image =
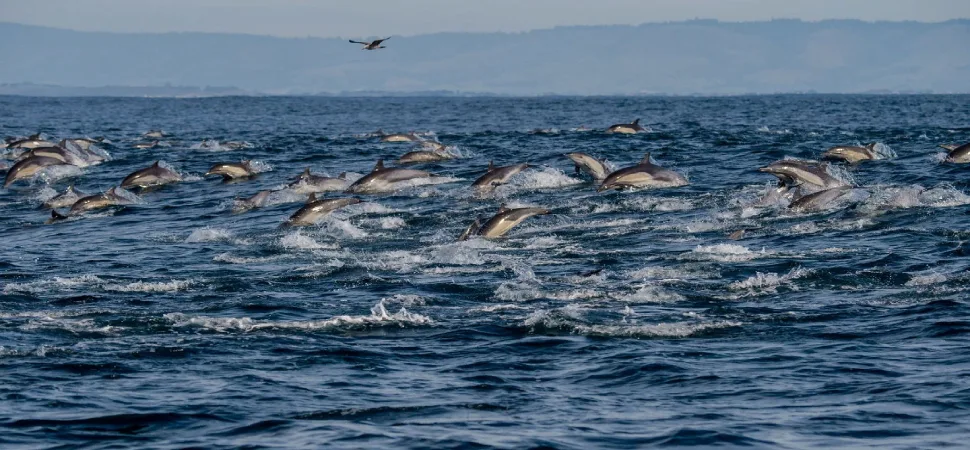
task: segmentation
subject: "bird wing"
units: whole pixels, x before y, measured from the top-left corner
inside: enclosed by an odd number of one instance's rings
[[[390,39],[390,37],[386,38],[380,39],[373,41],[372,45],[379,45],[383,42]]]
[[[353,40],[349,40],[350,43],[353,43],[366,45],[370,45],[370,43],[366,42],[357,41]]]

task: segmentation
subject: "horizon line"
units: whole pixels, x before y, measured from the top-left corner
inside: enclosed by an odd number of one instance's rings
[[[745,24],[761,24],[777,22],[795,22],[809,24],[817,24],[829,22],[855,22],[867,24],[909,24],[932,25],[945,24],[953,22],[970,22],[970,17],[953,18],[940,21],[899,20],[870,20],[854,18],[834,18],[815,20],[779,17],[766,20],[733,21],[710,18],[697,18],[681,20],[650,22],[643,22],[636,24],[609,24],[587,25],[578,24],[570,25],[558,25],[551,27],[539,28],[517,31],[439,31],[427,33],[411,34],[396,34],[392,36],[404,38],[450,34],[486,35],[491,34],[514,35],[568,28],[599,28],[622,27],[633,28],[658,25],[693,24],[726,24],[730,25]],[[290,35],[260,34],[240,32],[182,31],[151,31],[147,32],[131,31],[120,31],[86,30],[46,25],[41,25],[0,20],[0,26],[9,25],[65,31],[80,33],[94,33],[118,35],[164,35],[181,34],[253,36],[283,39],[343,39],[361,36],[331,36],[309,35],[302,36]]]

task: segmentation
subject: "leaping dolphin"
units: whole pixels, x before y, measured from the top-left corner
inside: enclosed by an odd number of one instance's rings
[[[267,204],[269,196],[273,191],[271,190],[264,190],[259,192],[251,197],[243,199],[236,199],[232,208],[232,213],[237,214],[245,212],[255,208],[261,208]]]
[[[429,178],[435,175],[428,172],[414,169],[394,168],[384,168],[383,159],[380,158],[371,172],[350,185],[346,191],[348,193],[368,194],[390,192],[395,190],[395,184],[404,181],[420,178]]]
[[[957,163],[970,163],[970,143],[969,143],[958,146],[954,145],[941,145],[941,148],[948,150],[948,154],[945,160],[946,162]]]
[[[44,202],[43,206],[50,209],[54,209],[68,207],[73,205],[81,198],[85,196],[85,194],[74,189],[74,185],[70,185],[64,192],[57,195]]]
[[[779,183],[790,187],[801,186],[805,184],[811,185],[816,189],[828,189],[845,185],[845,183],[829,174],[826,171],[827,164],[821,164],[814,162],[798,160],[779,160],[759,169],[759,171],[769,173],[779,178]]]
[[[806,212],[819,211],[825,208],[826,206],[852,191],[852,187],[848,186],[839,186],[829,189],[823,190],[810,194],[802,196],[796,199],[789,204],[788,208],[797,212]]]
[[[650,161],[649,151],[637,165],[617,170],[606,177],[598,188],[597,192],[613,189],[651,187],[657,188],[686,186],[689,182],[683,176],[678,173],[654,164]]]
[[[238,163],[219,163],[214,165],[206,172],[205,176],[214,175],[221,175],[224,181],[229,181],[229,180],[253,177],[256,173],[251,164],[251,160],[245,160]]]
[[[864,146],[835,146],[830,148],[821,155],[826,159],[842,160],[854,165],[862,161],[878,159],[878,156],[874,150],[876,143],[871,143]]]
[[[514,227],[526,219],[533,216],[549,214],[550,210],[542,208],[521,208],[509,209],[503,204],[497,213],[483,225],[479,227],[476,225],[480,222],[477,220],[465,230],[459,238],[459,241],[465,240],[472,235],[478,235],[487,238],[494,238],[499,237],[505,234]]]
[[[421,139],[417,135],[413,133],[399,133],[384,135],[382,135],[380,141],[383,142],[421,142]]]
[[[473,182],[472,187],[479,192],[488,192],[492,190],[497,186],[505,183],[513,176],[530,167],[527,163],[498,167],[494,166],[493,162],[490,160],[487,172]]]
[[[33,176],[47,167],[59,165],[68,165],[60,159],[50,157],[37,155],[28,157],[19,161],[10,168],[6,175],[4,183],[5,188],[17,180],[28,178]]]
[[[51,218],[46,223],[50,223],[68,218],[70,216],[78,215],[90,211],[116,205],[128,204],[130,200],[117,192],[118,187],[114,187],[106,192],[84,197],[76,201],[71,207],[68,214],[64,215],[56,211],[56,209],[52,209]]]
[[[307,203],[289,218],[285,225],[292,226],[308,226],[313,225],[321,218],[340,208],[354,204],[361,203],[360,199],[354,198],[317,199],[315,194],[310,194]]]
[[[584,172],[588,173],[597,181],[605,179],[609,175],[610,171],[604,163],[598,159],[585,153],[577,152],[567,153],[564,155],[574,162],[575,166],[575,170],[577,174]]]
[[[434,150],[419,150],[415,151],[409,152],[400,157],[397,161],[398,164],[404,164],[423,163],[443,161],[453,159],[454,156],[446,152]]]
[[[628,124],[616,124],[612,125],[607,129],[607,133],[634,134],[641,131],[645,131],[643,127],[639,125],[640,119],[638,118],[632,122]]]
[[[182,177],[177,173],[159,165],[160,161],[156,161],[153,165],[147,168],[136,171],[124,178],[120,187],[127,189],[134,187],[138,187],[145,188],[159,186],[171,183],[182,181]]]
[[[341,191],[346,189],[349,183],[346,179],[346,173],[341,173],[336,177],[329,177],[316,175],[312,175],[308,166],[288,187],[294,191],[300,193],[319,193],[333,191]]]

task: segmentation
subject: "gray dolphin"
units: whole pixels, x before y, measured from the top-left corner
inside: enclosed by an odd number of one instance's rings
[[[44,202],[43,206],[50,209],[63,208],[71,206],[81,198],[85,196],[85,194],[74,189],[74,185],[70,185],[63,193],[58,194]]]
[[[970,143],[969,143],[958,146],[954,145],[941,145],[941,147],[949,151],[945,161],[953,163],[970,163]]]
[[[585,172],[589,174],[596,180],[603,180],[609,175],[610,171],[604,163],[598,159],[585,153],[577,152],[570,153],[564,155],[574,162],[576,173]]]
[[[10,168],[5,178],[4,187],[7,187],[15,181],[33,176],[42,170],[47,167],[61,165],[66,165],[65,161],[58,159],[40,155],[28,157],[19,161]]]
[[[18,157],[18,160],[22,160],[35,156],[41,156],[61,160],[64,164],[77,165],[85,163],[79,156],[71,154],[71,153],[63,148],[55,146],[49,146],[45,147],[37,147],[25,152]]]
[[[125,197],[117,192],[118,187],[114,187],[107,191],[99,194],[87,196],[79,199],[70,208],[68,215],[78,215],[90,211],[116,205],[121,205],[129,203],[129,199]]]
[[[54,146],[54,143],[40,138],[40,134],[36,134],[29,137],[12,141],[7,143],[7,148],[20,148],[31,149],[41,147],[47,147]]]
[[[852,191],[852,187],[848,186],[839,186],[832,188],[823,190],[810,194],[802,196],[796,199],[789,204],[788,208],[797,212],[805,212],[818,211],[823,209],[828,205],[837,200],[846,194]]]
[[[260,208],[266,205],[270,195],[275,191],[269,190],[264,190],[259,192],[251,197],[243,199],[236,199],[232,208],[233,213],[237,214],[245,212],[255,208]]]
[[[759,169],[759,171],[772,174],[779,178],[780,184],[791,186],[801,186],[805,184],[811,185],[818,189],[828,189],[845,185],[845,183],[826,172],[827,163],[821,164],[809,161],[793,160],[779,160]]]
[[[605,190],[614,189],[648,187],[676,187],[688,185],[688,181],[680,174],[671,170],[663,168],[650,162],[650,154],[649,151],[637,165],[617,170],[606,177],[596,191],[601,192]]]
[[[399,182],[420,178],[429,178],[435,175],[428,172],[414,169],[394,168],[385,168],[383,164],[383,159],[379,159],[372,171],[349,186],[345,192],[349,193],[368,194],[388,192],[395,190],[395,184]]]
[[[423,149],[435,151],[440,152],[446,152],[447,146],[439,142],[433,141],[421,141],[419,145]]]
[[[383,135],[380,140],[382,142],[420,142],[421,140],[419,137],[413,133],[397,133],[393,134]]]
[[[177,173],[159,165],[160,161],[156,161],[152,166],[133,172],[122,180],[121,187],[127,189],[133,187],[147,188],[182,181],[182,177]]]
[[[634,134],[640,131],[642,131],[645,129],[639,125],[640,119],[638,118],[632,122],[628,124],[616,124],[612,125],[607,129],[607,133]]]
[[[341,191],[346,189],[349,183],[346,179],[346,173],[341,173],[336,177],[330,177],[315,175],[311,174],[309,166],[292,182],[287,186],[291,189],[299,193],[317,193],[333,191]]]
[[[530,167],[527,163],[498,167],[494,166],[493,162],[490,160],[487,172],[473,182],[472,187],[480,192],[485,192],[490,191],[500,184],[504,184],[513,176]]]
[[[830,148],[821,155],[826,159],[842,160],[851,164],[855,164],[862,161],[878,159],[878,156],[874,150],[876,143],[871,143],[864,146],[835,146]]]
[[[361,203],[360,199],[354,198],[317,199],[315,194],[310,194],[307,203],[292,215],[285,224],[289,226],[306,226],[313,225],[321,218],[340,208],[354,204]]]
[[[478,235],[487,238],[493,238],[502,236],[514,227],[526,219],[533,216],[549,214],[550,210],[542,208],[521,208],[509,209],[503,203],[496,215],[479,227],[475,226],[480,222],[477,220],[462,233],[459,240],[464,240],[473,235]]]
[[[420,150],[409,152],[401,156],[397,161],[398,164],[402,164],[421,163],[443,161],[453,159],[454,156],[446,152],[434,150]]]
[[[256,175],[250,160],[245,160],[238,163],[218,163],[214,165],[206,172],[205,176],[214,175],[221,175],[224,181],[250,177]]]
[[[142,143],[138,143],[134,145],[134,148],[139,149],[150,149],[155,148],[159,146],[159,141],[157,140],[153,140],[155,141],[151,141]]]
[[[165,136],[165,133],[161,130],[150,130],[142,135],[142,137],[147,138],[159,139]]]

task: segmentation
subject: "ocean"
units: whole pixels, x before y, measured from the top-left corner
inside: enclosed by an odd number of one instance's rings
[[[0,97],[0,135],[104,136],[105,162],[84,167],[58,167],[0,190],[0,445],[10,448],[593,448],[749,446],[763,448],[904,448],[963,447],[970,438],[970,208],[968,166],[944,162],[940,144],[970,142],[970,95],[859,96],[781,95],[728,97],[347,98],[299,97],[173,99]],[[307,199],[286,186],[307,167],[315,174],[364,176],[381,157],[389,167],[413,145],[379,142],[377,131],[415,133],[448,146],[455,159],[415,166],[439,176],[406,183],[395,193],[356,196],[364,202],[338,210],[312,227],[280,227]],[[831,145],[876,143],[882,159],[851,165],[832,163],[827,171],[857,189],[821,212],[794,212],[783,202],[763,202],[778,179],[757,169],[782,158],[816,159]],[[128,205],[103,209],[50,224],[43,202],[71,185],[88,194],[102,193],[155,160],[179,173],[184,181],[141,193]],[[634,165],[649,151],[654,162],[689,179],[685,187],[598,192],[588,176],[576,173],[566,152],[587,152],[618,168]],[[470,222],[494,215],[502,206],[548,208],[551,214],[531,217],[500,238],[455,241]],[[497,166],[529,162],[533,166],[483,196],[469,188],[492,160]],[[259,175],[233,184],[204,174],[212,164],[251,160]],[[276,191],[264,207],[234,213],[232,202],[263,190]],[[634,135],[605,134],[606,127],[638,118],[647,129]],[[152,128],[167,133],[155,149],[134,148]]]

